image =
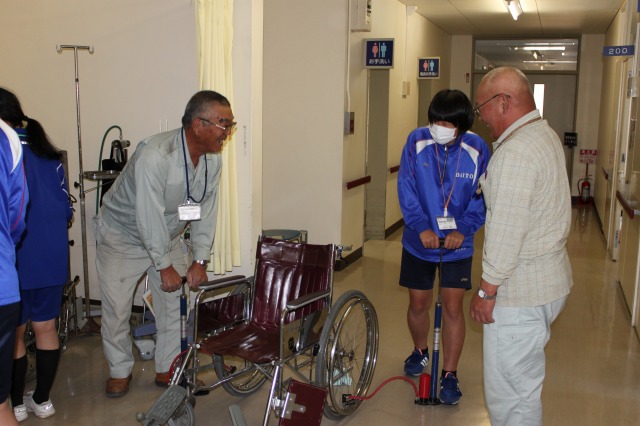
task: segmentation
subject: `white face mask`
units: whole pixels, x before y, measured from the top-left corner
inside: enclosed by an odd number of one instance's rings
[[[432,124],[428,126],[432,137],[435,142],[441,145],[445,145],[455,139],[456,135],[456,128],[450,128],[442,126],[436,124]]]

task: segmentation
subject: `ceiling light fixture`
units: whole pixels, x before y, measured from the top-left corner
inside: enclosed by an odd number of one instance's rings
[[[517,20],[519,16],[523,13],[523,10],[519,0],[504,0],[506,6],[508,10],[511,14],[514,20]]]
[[[544,60],[535,60],[531,61],[527,60],[522,61],[523,63],[542,64],[570,64],[574,64],[578,62],[576,61],[555,60],[546,60],[542,59]]]
[[[520,47],[520,49],[527,50],[536,51],[540,51],[544,50],[549,51],[564,51],[566,50],[565,46],[553,46],[541,45],[538,45],[534,46],[526,46]]]

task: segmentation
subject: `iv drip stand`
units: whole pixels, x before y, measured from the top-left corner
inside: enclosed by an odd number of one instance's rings
[[[77,123],[77,133],[79,161],[79,191],[82,240],[83,272],[85,308],[85,314],[86,322],[81,331],[83,333],[99,333],[101,329],[91,316],[90,307],[90,295],[88,271],[87,248],[86,223],[84,182],[83,175],[83,164],[81,134],[80,105],[79,90],[78,63],[78,50],[86,50],[92,55],[94,51],[93,46],[67,45],[60,45],[55,48],[60,55],[65,50],[73,50],[74,54],[75,88],[76,103]]]

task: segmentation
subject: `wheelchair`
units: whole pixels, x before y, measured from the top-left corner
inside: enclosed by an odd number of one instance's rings
[[[221,387],[233,396],[246,397],[254,393],[266,382],[271,383],[262,425],[267,425],[273,413],[279,420],[279,424],[319,424],[323,414],[329,419],[337,420],[353,413],[362,402],[371,384],[377,360],[379,330],[376,309],[361,291],[350,290],[343,294],[332,305],[334,265],[340,250],[339,246],[300,243],[261,236],[257,245],[254,277],[234,276],[212,281],[200,286],[192,311],[193,324],[189,333],[187,348],[177,357],[171,370],[170,386],[146,413],[137,412],[136,419],[144,425],[195,425],[195,397]],[[234,425],[246,424],[238,406],[233,405],[228,409]],[[183,331],[190,328],[182,320]]]

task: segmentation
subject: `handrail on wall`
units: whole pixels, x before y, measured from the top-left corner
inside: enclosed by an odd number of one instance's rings
[[[616,197],[620,203],[624,211],[626,212],[630,219],[634,219],[635,216],[640,215],[640,211],[630,204],[630,201],[626,199],[622,193],[618,190],[616,192]]]
[[[400,167],[400,165],[396,165],[396,166],[391,167],[388,169],[389,173],[390,174],[397,173],[399,171]]]
[[[367,176],[351,181],[347,182],[346,185],[346,189],[349,190],[356,187],[369,183],[371,181],[371,177],[372,176],[368,175]]]

